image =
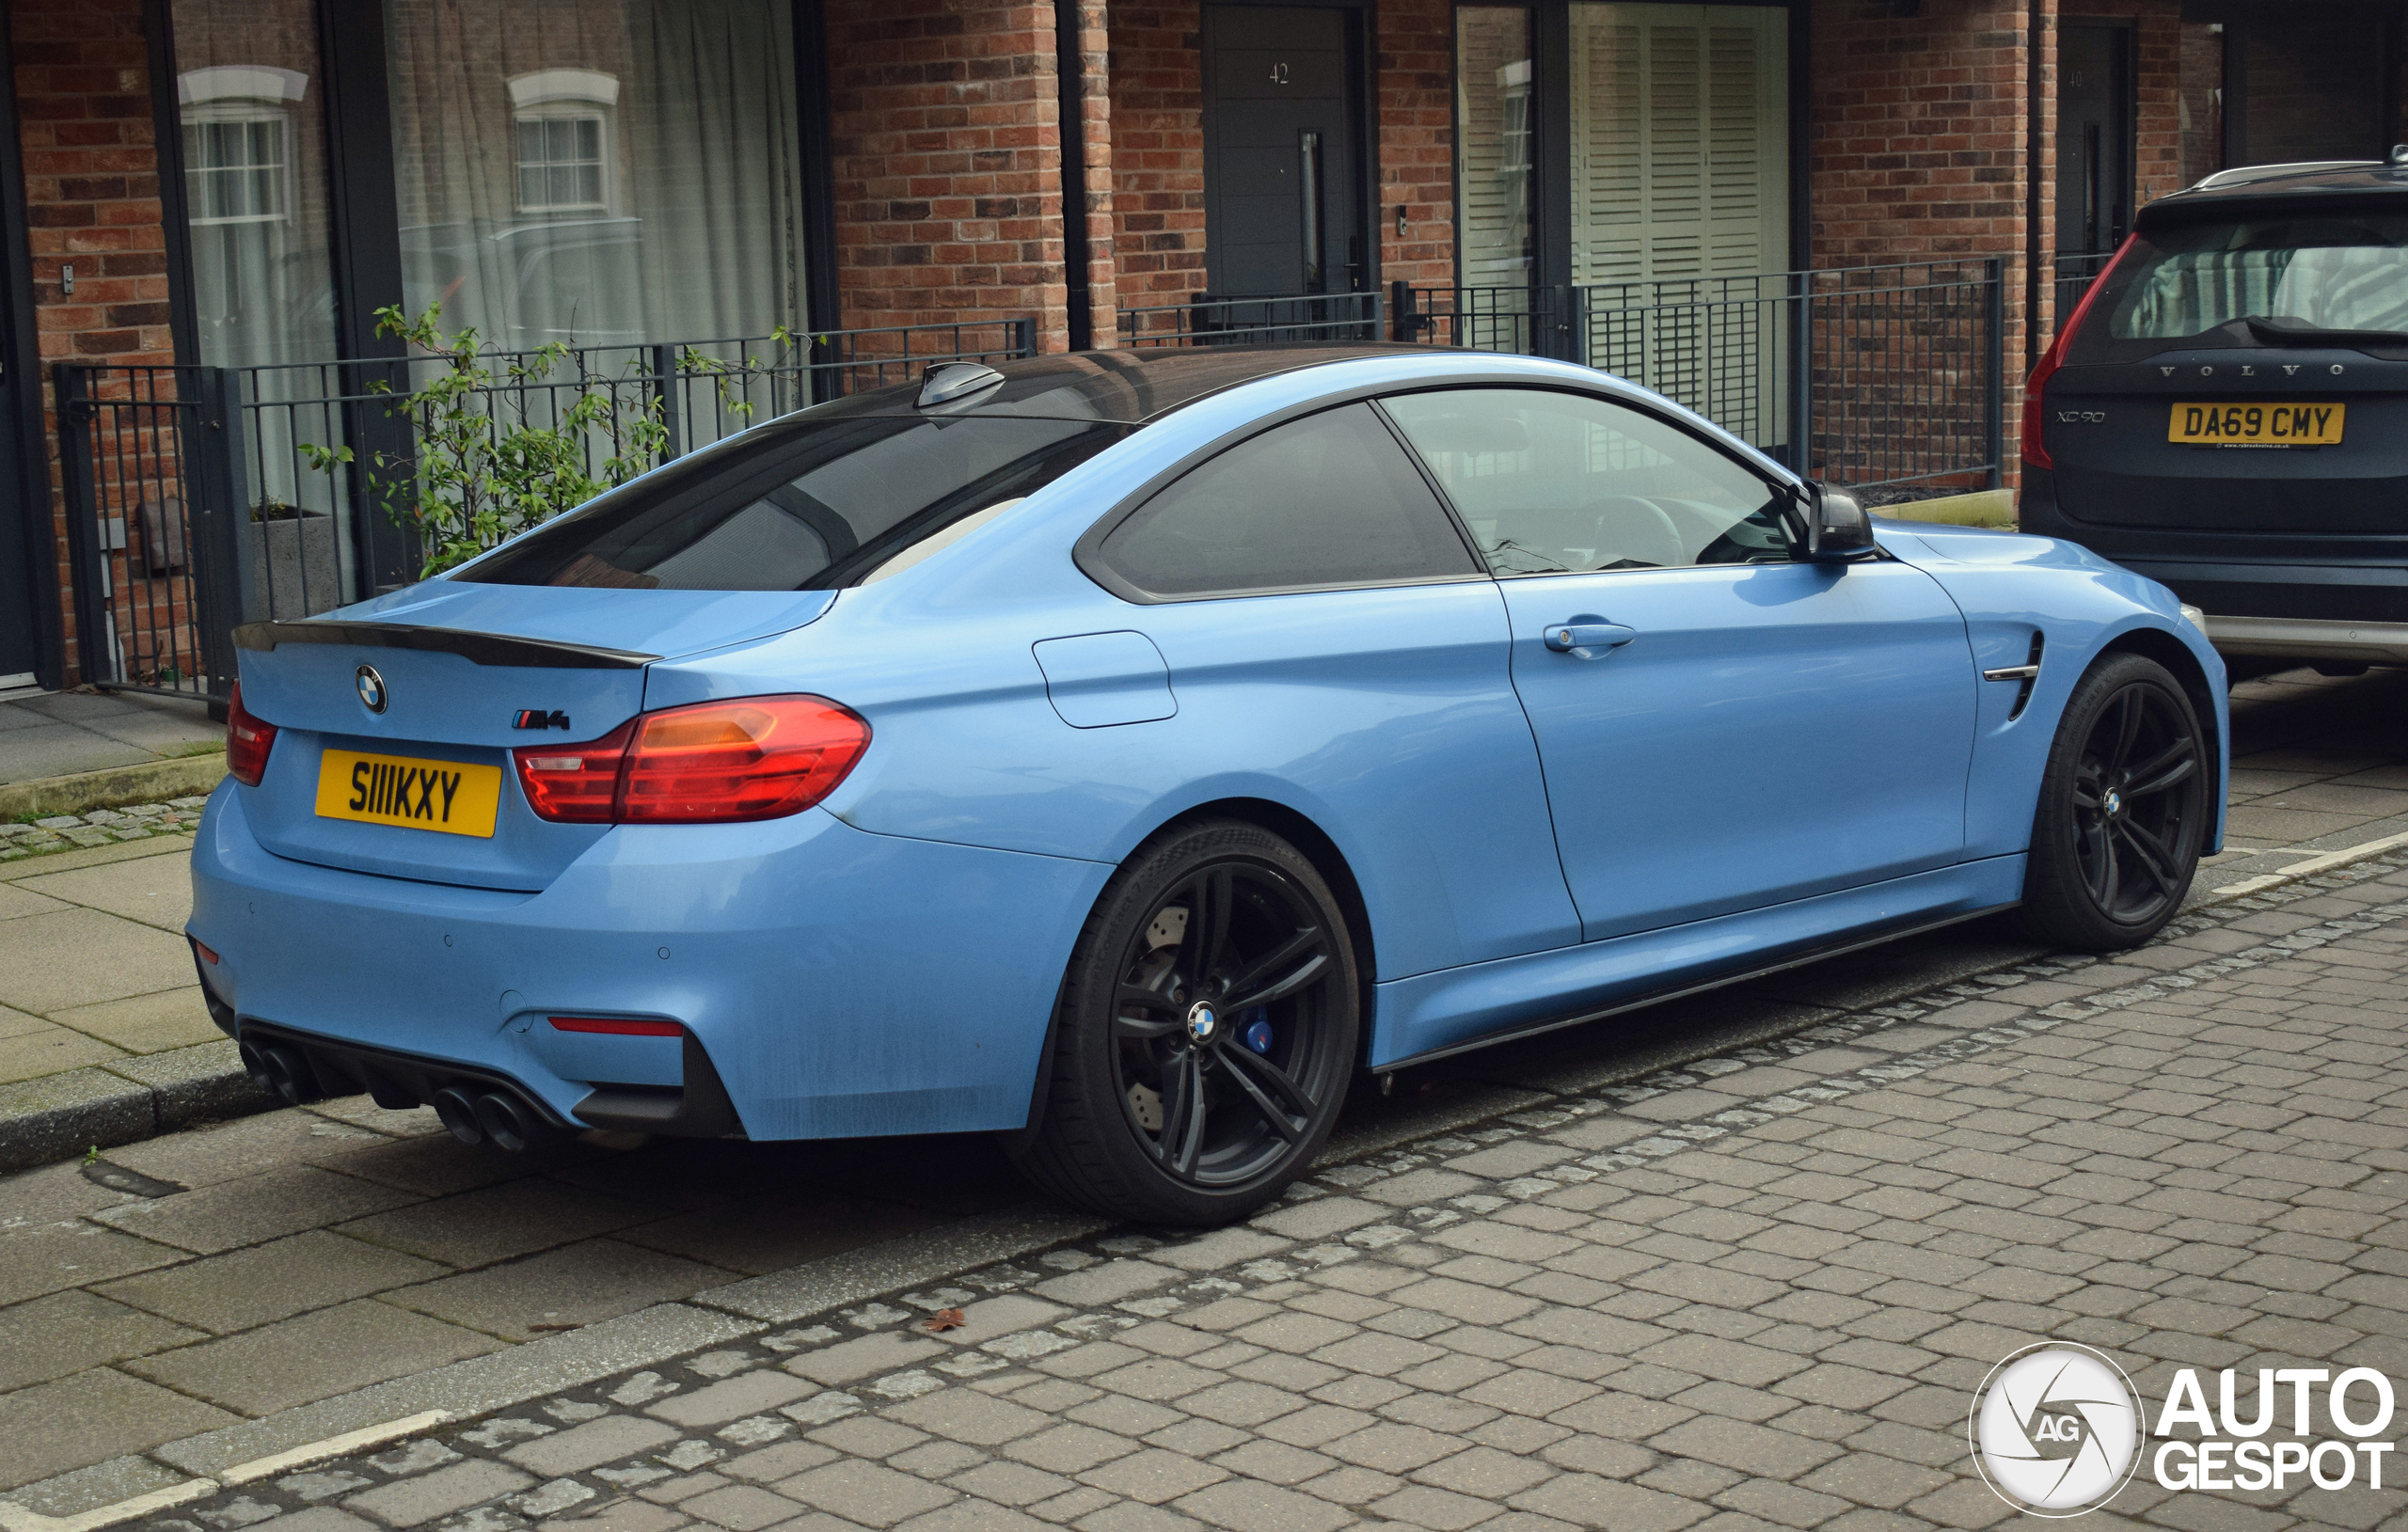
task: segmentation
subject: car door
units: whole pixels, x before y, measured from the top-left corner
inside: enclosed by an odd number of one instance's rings
[[[1747,464],[1667,419],[1590,394],[1525,388],[1471,388],[1401,395],[1385,405],[1434,471],[1499,578],[1513,630],[1512,675],[1537,738],[1559,850],[1588,940],[1676,924],[1895,877],[1961,860],[1976,685],[1963,618],[1937,582],[1902,561],[1794,562],[1782,493]]]
[[[1380,980],[1576,943],[1581,925],[1560,874],[1537,753],[1511,680],[1509,629],[1501,598],[1426,481],[1370,404],[1355,402],[1277,424],[1212,456],[1082,543],[1080,564],[1111,592],[1133,604],[1108,624],[1144,638],[1166,671],[1168,701],[1150,691],[1142,712],[1165,718],[1136,725],[1125,748],[1146,781],[1174,780],[1193,801],[1272,798],[1300,811],[1342,849],[1371,920]]]

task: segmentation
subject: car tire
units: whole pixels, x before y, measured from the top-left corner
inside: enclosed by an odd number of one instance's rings
[[[1054,1196],[1114,1218],[1168,1225],[1214,1225],[1244,1217],[1275,1198],[1315,1159],[1336,1121],[1355,1066],[1361,986],[1344,909],[1312,862],[1287,841],[1250,822],[1213,819],[1172,828],[1140,847],[1108,883],[1074,946],[1058,1003],[1042,1116],[1010,1151],[1025,1176]]]
[[[2064,710],[2045,766],[2027,865],[2022,920],[2034,937],[2060,947],[2095,952],[2126,950],[2148,940],[2178,910],[2194,873],[2212,807],[2210,749],[2190,699],[2170,672],[2151,659],[2129,653],[2110,655],[2083,675]]]

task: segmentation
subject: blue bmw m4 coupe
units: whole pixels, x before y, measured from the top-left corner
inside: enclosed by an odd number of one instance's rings
[[[2143,941],[2170,917],[2221,829],[2226,728],[2221,663],[2169,592],[2064,542],[1884,522],[1659,397],[1579,367],[1511,356],[1386,346],[1097,354],[932,368],[922,383],[788,415],[666,466],[443,576],[317,619],[244,627],[229,766],[198,835],[191,937],[210,1006],[261,1080],[290,1099],[364,1089],[388,1107],[432,1103],[457,1135],[507,1147],[573,1127],[768,1139],[988,1130],[1043,1188],[1110,1215],[1179,1224],[1241,1217],[1310,1164],[1354,1080],[2012,906],[2050,941],[2104,951]]]

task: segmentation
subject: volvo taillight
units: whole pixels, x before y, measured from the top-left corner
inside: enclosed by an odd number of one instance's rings
[[[2062,365],[2064,355],[2098,296],[2103,292],[2113,272],[2133,246],[2138,236],[2129,236],[2104,268],[2093,279],[2071,312],[2058,327],[2057,334],[2034,369],[2025,385],[2020,434],[2020,454],[2023,460],[2046,470],[2055,466],[2044,440],[2043,395],[2047,382]]]
[[[236,682],[231,689],[227,715],[227,763],[229,774],[245,786],[260,785],[277,734],[277,727],[252,715],[244,705],[240,682]]]
[[[642,715],[590,745],[529,747],[512,751],[531,809],[546,819],[569,822],[700,823],[760,820],[791,814],[819,802],[844,780],[870,741],[869,725],[856,715],[823,697],[789,695],[705,703]]]

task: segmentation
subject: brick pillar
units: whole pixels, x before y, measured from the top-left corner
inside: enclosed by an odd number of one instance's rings
[[[1040,349],[1059,352],[1067,343],[1058,95],[1052,6],[984,0],[832,0],[827,7],[840,306],[847,328],[1037,316]]]
[[[174,362],[150,85],[140,0],[11,0],[10,19],[26,196],[46,441],[53,486],[61,483],[50,364],[68,360],[140,364]],[[64,499],[55,488],[52,507],[59,596],[66,623],[68,685],[80,683]],[[74,292],[66,293],[63,271],[73,267]]]
[[[1115,182],[1110,48],[1106,0],[1079,0],[1083,90],[1078,126],[1085,155],[1084,209],[1073,206],[1082,244],[1078,256],[1087,262],[1091,343],[1097,349],[1109,349],[1117,343],[1117,268],[1115,260],[1114,191]]]
[[[1379,207],[1383,281],[1453,282],[1455,266],[1452,9],[1447,0],[1386,0],[1377,12],[1377,108],[1381,182]],[[1403,233],[1399,234],[1398,209],[1404,211]]]

